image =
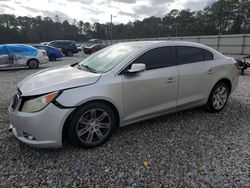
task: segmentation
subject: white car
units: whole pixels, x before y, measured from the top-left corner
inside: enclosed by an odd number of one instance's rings
[[[227,102],[229,96],[237,86],[239,73],[235,59],[226,56],[209,47],[196,43],[172,41],[138,42],[122,43],[110,46],[99,51],[77,64],[47,69],[30,76],[19,83],[18,88],[9,107],[10,129],[20,141],[38,147],[62,147],[63,139],[67,137],[73,145],[86,148],[93,147],[103,144],[109,137],[115,129],[129,124],[161,115],[199,106],[204,106],[211,112],[217,112],[223,109]]]
[[[39,50],[35,48],[28,45],[20,44],[3,44],[5,45],[0,45],[0,70],[1,68],[20,67],[29,67],[30,69],[34,69],[38,68],[40,64],[48,63],[49,59],[45,50]]]

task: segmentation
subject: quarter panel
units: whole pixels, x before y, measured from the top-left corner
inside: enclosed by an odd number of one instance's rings
[[[233,92],[237,86],[238,85],[239,71],[236,67],[235,64],[236,63],[234,59],[229,57],[222,59],[213,62],[213,69],[215,70],[213,83],[211,87],[210,86],[210,91],[211,91],[215,84],[222,79],[226,79],[230,80],[230,81],[232,85],[231,92]]]

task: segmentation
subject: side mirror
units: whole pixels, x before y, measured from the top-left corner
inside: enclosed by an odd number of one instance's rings
[[[136,63],[138,64],[132,64],[131,68],[126,71],[129,73],[134,73],[141,72],[146,70],[146,65],[141,63]]]

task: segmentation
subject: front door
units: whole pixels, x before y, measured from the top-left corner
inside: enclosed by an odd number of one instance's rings
[[[146,66],[146,70],[142,72],[131,74],[122,74],[124,103],[125,119],[124,117],[125,122],[134,121],[138,119],[142,119],[145,117],[149,117],[159,113],[167,112],[168,110],[172,110],[176,108],[176,99],[178,87],[178,71],[177,67],[175,63],[174,56],[175,56],[173,47],[160,47],[148,51],[143,54],[130,64],[140,63],[144,63]],[[127,67],[129,70],[130,66]]]

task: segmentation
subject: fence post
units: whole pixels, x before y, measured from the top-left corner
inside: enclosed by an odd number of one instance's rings
[[[221,37],[219,33],[217,40],[217,48],[216,46],[217,51],[219,51],[220,43],[220,39]]]
[[[198,43],[200,43],[200,36],[198,36]]]
[[[243,36],[243,38],[241,51],[241,55],[244,55],[245,41],[247,36],[244,34],[243,34],[242,38]]]

